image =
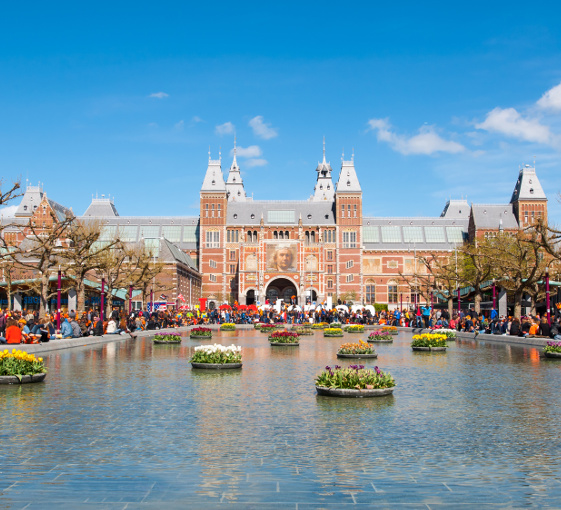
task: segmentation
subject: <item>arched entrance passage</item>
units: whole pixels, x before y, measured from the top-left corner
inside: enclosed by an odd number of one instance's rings
[[[295,301],[296,305],[299,297],[295,283],[286,278],[280,277],[270,281],[266,289],[266,297],[269,301],[269,303],[274,304],[278,299],[282,299],[286,303],[291,303],[292,296],[296,296]]]
[[[246,303],[244,304],[248,305],[255,304],[256,300],[255,299],[255,290],[253,289],[251,289],[246,292]]]

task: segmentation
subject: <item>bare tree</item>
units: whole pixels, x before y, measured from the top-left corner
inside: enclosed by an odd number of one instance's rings
[[[69,228],[66,233],[68,246],[61,255],[65,269],[65,273],[73,278],[77,296],[77,310],[81,310],[85,309],[85,282],[87,274],[99,268],[104,262],[104,254],[113,248],[119,241],[116,239],[109,241],[100,241],[103,225],[97,221],[90,221],[76,220]]]
[[[51,212],[53,223],[49,228],[37,227],[32,222],[28,225],[29,233],[19,247],[8,254],[9,258],[14,262],[16,267],[38,273],[37,289],[40,299],[40,315],[44,315],[48,305],[49,293],[49,279],[53,274],[63,263],[62,253],[65,248],[66,235],[74,219],[73,216],[68,215],[61,221]]]
[[[539,232],[534,228],[514,234],[506,233],[500,233],[495,237],[491,238],[485,243],[480,243],[481,256],[486,259],[486,263],[500,270],[502,276],[500,280],[500,285],[514,294],[514,317],[521,318],[521,301],[524,293],[532,293],[534,288],[543,277],[548,262],[543,255],[543,249]]]
[[[421,261],[434,278],[434,288],[439,290],[447,297],[447,305],[449,316],[453,317],[453,302],[456,290],[458,286],[459,279],[458,272],[458,266],[454,257],[453,261],[450,256],[443,256],[440,254],[432,253],[427,256],[422,258]]]
[[[490,258],[485,256],[486,251],[486,247],[489,241],[486,239],[475,243],[469,243],[464,245],[461,250],[460,279],[464,285],[471,286],[474,290],[474,309],[476,314],[481,314],[482,288],[482,284],[487,281],[493,278],[495,266]]]

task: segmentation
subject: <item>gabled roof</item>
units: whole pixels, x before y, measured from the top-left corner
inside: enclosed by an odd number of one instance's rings
[[[246,202],[246,193],[244,188],[239,166],[238,166],[236,157],[237,149],[236,145],[234,145],[234,152],[233,161],[231,166],[229,172],[226,183],[226,189],[228,193],[228,201]]]
[[[444,218],[461,218],[468,219],[470,214],[470,206],[467,200],[451,200],[453,199],[447,201],[445,206],[440,216]]]
[[[321,163],[318,162],[318,165],[316,169],[317,174],[317,181],[314,189],[314,193],[311,198],[311,201],[333,201],[334,197],[335,187],[332,180],[332,166],[326,161],[325,144],[325,139],[324,137],[323,146],[323,159]]]
[[[301,217],[303,226],[335,226],[334,201],[250,201],[243,203],[232,202],[228,204],[227,213],[227,225],[238,225],[259,226],[262,217],[265,225],[297,225]]]
[[[112,199],[103,197],[101,198],[93,198],[91,203],[83,215],[85,217],[112,217],[119,216]]]
[[[547,198],[540,183],[536,173],[535,168],[530,167],[529,165],[525,165],[519,172],[519,176],[512,195],[511,202],[512,203],[519,200],[547,200]]]
[[[165,238],[161,238],[160,248],[159,259],[165,262],[169,262],[176,261],[181,263],[185,265],[194,271],[198,271],[198,270],[194,262],[190,256],[182,251],[176,246]]]
[[[67,215],[74,216],[71,210],[52,200],[46,197],[46,194],[40,186],[27,186],[26,190],[15,214],[16,217],[31,217],[33,213],[39,206],[43,199],[47,198],[48,203],[55,213],[59,221],[63,221]]]
[[[497,204],[490,205],[472,204],[471,211],[476,229],[485,230],[514,230],[520,228],[514,214],[512,204],[507,204],[503,205]]]
[[[354,159],[350,161],[342,161],[342,165],[336,190],[337,193],[343,193],[348,192],[355,193],[360,193],[361,189],[354,165]]]
[[[221,169],[221,160],[213,160],[209,159],[207,170],[204,179],[201,189],[201,192],[226,192],[226,188],[223,176]]]

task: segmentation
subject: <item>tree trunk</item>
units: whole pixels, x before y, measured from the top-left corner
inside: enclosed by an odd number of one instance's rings
[[[10,271],[8,269],[6,280],[7,287],[6,285],[7,301],[8,301],[7,306],[8,311],[12,312],[12,280]],[[5,273],[6,275],[6,270]]]
[[[474,309],[476,314],[480,316],[481,310],[481,306],[482,296],[480,291],[476,291],[474,298]]]
[[[448,298],[448,307],[449,319],[452,319],[454,311],[454,301],[453,295],[450,295]]]
[[[515,292],[514,297],[514,317],[520,319],[521,317],[521,307],[522,293],[520,292]]]
[[[44,318],[47,309],[49,292],[49,277],[47,273],[41,273],[40,294],[40,303],[39,316]]]
[[[77,311],[85,311],[85,287],[84,283],[83,278],[76,278],[77,305]]]

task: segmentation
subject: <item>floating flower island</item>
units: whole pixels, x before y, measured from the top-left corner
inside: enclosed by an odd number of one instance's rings
[[[363,398],[378,397],[392,394],[395,386],[395,381],[389,373],[384,373],[377,366],[372,369],[367,369],[362,365],[351,365],[347,368],[343,368],[337,365],[333,368],[326,366],[324,371],[317,376],[315,382],[318,395],[353,398]]]
[[[372,347],[365,342],[361,340],[357,343],[346,343],[340,346],[339,350],[337,353],[337,358],[377,358],[377,355]]]
[[[271,346],[299,346],[299,334],[295,332],[291,331],[274,331],[268,338]]]
[[[386,334],[388,334],[397,335],[398,333],[397,327],[393,326],[383,326],[381,329],[382,332]]]
[[[343,330],[338,328],[325,328],[323,331],[324,337],[343,337],[344,335]]]
[[[329,324],[325,322],[321,322],[323,323],[315,323],[311,325],[311,329],[317,330],[320,329],[325,329],[329,327]]]
[[[364,333],[364,325],[358,324],[352,324],[354,325],[349,325],[344,328],[344,331],[348,333]]]
[[[561,359],[561,342],[552,341],[548,341],[546,347],[544,347],[544,353],[545,357],[552,358],[557,358]]]
[[[182,340],[181,336],[176,334],[170,333],[158,333],[153,339],[153,344],[180,344]]]
[[[283,325],[271,324],[262,324],[260,328],[259,328],[261,332],[270,334],[272,332],[280,329],[284,329]]]
[[[337,328],[342,329],[342,324],[337,322],[331,322],[333,323],[329,324],[329,328]]]
[[[236,325],[233,323],[223,323],[222,325],[221,323],[220,330],[223,331],[233,331],[236,329]]]
[[[202,369],[237,369],[242,368],[242,360],[241,347],[233,344],[227,347],[218,344],[213,345],[197,346],[194,354],[190,361],[193,368]]]
[[[212,337],[212,330],[209,328],[199,327],[195,327],[197,328],[193,328],[190,332],[190,338],[193,339],[211,339]]]
[[[379,330],[377,331],[372,331],[368,337],[368,342],[370,342],[375,343],[373,342],[382,343],[392,343],[393,341],[393,337],[394,335],[390,333],[384,333],[383,331]]]
[[[301,336],[304,335],[312,335],[314,334],[311,328],[312,327],[302,327],[302,325],[296,325],[298,326],[294,326],[289,330],[296,333]]]
[[[22,384],[40,382],[45,379],[47,370],[41,357],[37,358],[32,354],[28,354],[27,352],[14,349],[10,352],[6,350],[0,352],[0,384]]]
[[[431,333],[427,334],[414,335],[411,345],[413,351],[436,351],[445,352],[447,347],[446,343],[447,337],[445,334],[439,334]]]
[[[457,338],[457,331],[452,329],[444,328],[438,328],[440,329],[435,329],[434,328],[433,333],[446,335],[447,339],[448,340],[456,340]]]

